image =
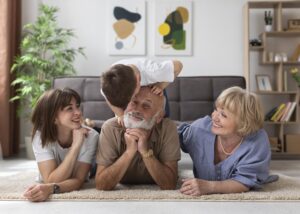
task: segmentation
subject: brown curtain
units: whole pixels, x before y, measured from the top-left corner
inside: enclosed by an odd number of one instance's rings
[[[13,62],[14,57],[18,52],[19,43],[20,39],[21,19],[21,0],[0,0],[0,141],[2,149],[3,156],[8,157],[14,154],[18,153],[19,147],[19,123],[17,119],[16,110],[16,104],[9,102],[10,97],[14,94],[14,90],[10,85],[14,77],[10,72],[10,68]]]

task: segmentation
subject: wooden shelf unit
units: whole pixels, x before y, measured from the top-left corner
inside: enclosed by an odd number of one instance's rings
[[[298,91],[281,91],[283,92],[275,91],[255,91],[256,94],[267,95],[298,95]]]
[[[283,23],[284,17],[289,11],[285,9],[300,9],[300,1],[249,1],[244,8],[244,74],[246,81],[247,90],[254,92],[259,96],[271,96],[279,100],[286,96],[290,102],[295,102],[297,103],[295,112],[293,112],[292,121],[280,122],[265,121],[265,126],[272,126],[275,130],[276,136],[270,136],[273,137],[277,137],[281,151],[273,154],[272,157],[287,159],[294,158],[300,159],[300,155],[291,155],[285,152],[283,148],[285,148],[284,136],[286,133],[285,126],[299,126],[300,122],[299,115],[299,89],[290,89],[289,87],[287,91],[284,90],[284,70],[290,67],[298,67],[300,70],[300,62],[292,61],[289,60],[285,62],[269,62],[267,57],[269,49],[267,40],[272,39],[285,39],[288,41],[289,38],[300,38],[300,31],[284,31]],[[274,31],[268,32],[264,32],[264,28],[257,36],[262,40],[262,46],[253,46],[249,45],[250,37],[250,12],[259,9],[256,12],[264,11],[262,9],[273,11],[273,27]],[[252,84],[254,74],[261,74],[261,72],[272,76],[274,80],[274,91],[258,91]],[[257,61],[257,66],[260,66],[258,72],[257,70],[253,71],[250,66],[250,52],[259,52],[259,59]],[[300,19],[299,15],[296,19]],[[273,68],[273,72],[269,71]],[[285,12],[283,15],[283,9]],[[252,60],[252,66],[254,61]]]
[[[262,46],[251,46],[248,48],[252,51],[260,51],[264,49],[264,47]]]

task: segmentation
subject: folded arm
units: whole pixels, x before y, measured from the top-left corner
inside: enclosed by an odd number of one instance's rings
[[[96,188],[99,190],[111,190],[120,182],[128,168],[131,162],[137,151],[137,141],[136,143],[137,138],[133,136],[131,136],[125,133],[124,135],[126,146],[126,150],[114,163],[107,167],[100,165],[99,164],[97,168],[96,179]],[[103,139],[105,139],[103,133],[102,134]],[[109,143],[109,141],[105,141],[103,142]],[[104,145],[103,143],[102,146]]]
[[[63,181],[55,183],[56,184],[60,187],[60,193],[68,192],[80,189],[84,182],[90,169],[90,164],[87,163],[77,162],[73,175],[69,178]],[[36,202],[40,201],[44,201],[48,199],[49,196],[53,193],[53,189],[54,183],[45,183],[43,184],[37,184],[33,185],[26,189],[23,195],[26,198],[30,201]]]
[[[143,160],[148,171],[158,186],[163,190],[174,189],[176,188],[177,179],[178,175],[177,170],[177,161],[173,161],[167,162],[162,163],[153,156],[145,158],[143,158]]]
[[[138,150],[142,157],[145,165],[152,178],[161,189],[175,189],[177,181],[177,161],[175,161],[163,162],[157,159],[154,154],[150,155],[150,156],[145,153],[149,152],[148,143],[149,133],[150,132],[143,129],[128,129],[127,128],[126,133],[137,138],[138,140]],[[167,139],[164,140],[167,141]]]
[[[85,138],[88,133],[88,129],[84,128],[79,128],[81,129],[74,129],[72,135],[73,133],[73,141],[70,148],[65,157],[62,161],[61,164],[57,165],[56,160],[55,162],[54,157],[51,159],[44,161],[38,163],[38,167],[43,179],[45,183],[58,183],[70,178],[71,178],[76,171],[78,155],[79,155],[81,148]],[[46,153],[51,153],[50,151],[46,151]]]
[[[47,183],[58,183],[70,178],[71,177],[74,170],[80,148],[76,149],[71,149],[68,153],[65,158],[59,166],[57,166],[56,162],[54,159],[41,162],[38,163],[38,167],[41,174],[44,182]]]
[[[129,166],[134,156],[135,152],[124,152],[116,162],[111,165],[107,167],[99,165],[98,165],[95,179],[96,183],[96,188],[99,190],[112,190],[120,181],[123,177]]]

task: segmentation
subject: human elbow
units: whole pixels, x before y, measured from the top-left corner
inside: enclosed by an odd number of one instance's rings
[[[113,189],[115,187],[113,187],[109,185],[104,182],[100,182],[96,183],[96,189],[99,190],[109,191]]]
[[[160,189],[163,190],[175,190],[176,186],[177,185],[167,185],[165,186],[160,186]]]
[[[183,67],[183,63],[182,65],[181,61],[177,60],[174,60],[173,63],[174,63],[174,67],[175,75],[178,76],[181,71]]]
[[[113,189],[115,187],[106,181],[108,180],[98,175],[96,177],[96,189],[99,190],[103,190],[108,191]]]
[[[172,190],[176,189],[176,182],[172,182],[167,184],[161,185],[159,185],[161,190]]]

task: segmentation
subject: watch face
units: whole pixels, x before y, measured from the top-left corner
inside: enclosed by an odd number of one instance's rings
[[[53,190],[53,194],[57,194],[60,193],[60,189],[59,185],[55,184],[54,183]]]

